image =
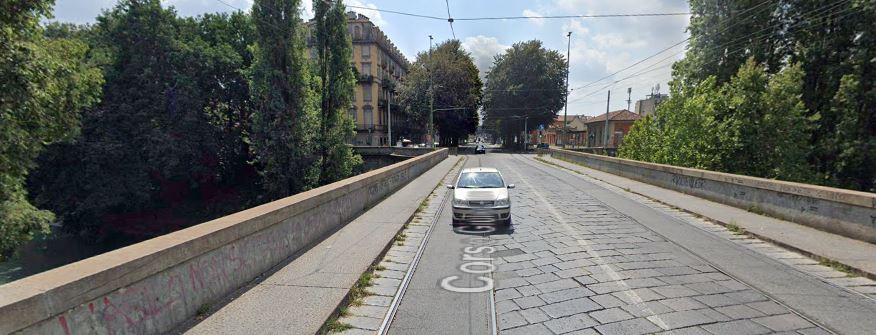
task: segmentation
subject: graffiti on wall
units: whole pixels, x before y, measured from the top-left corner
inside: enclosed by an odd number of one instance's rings
[[[683,175],[673,174],[672,178],[672,182],[678,187],[686,187],[696,189],[704,189],[705,179]]]

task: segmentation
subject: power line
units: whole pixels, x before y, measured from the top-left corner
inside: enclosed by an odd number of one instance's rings
[[[454,19],[458,21],[473,21],[496,20],[506,20],[529,19],[558,19],[581,18],[607,18],[630,17],[649,17],[672,16],[678,16],[689,15],[692,13],[684,12],[677,12],[675,13],[649,13],[627,14],[604,14],[582,15],[558,15],[536,16],[513,16],[491,17],[481,17],[459,18]]]
[[[449,0],[445,0],[447,10],[448,18],[447,18],[452,34],[454,39],[456,39],[455,31],[453,27],[453,24],[454,20],[451,15],[449,4]]]
[[[593,85],[599,82],[609,78],[638,65],[660,54],[689,41],[693,37],[687,37],[685,39],[675,43],[639,61],[624,68],[587,84],[573,89],[574,90],[579,90]],[[739,15],[745,14],[766,4],[775,1],[773,0],[766,0],[758,4],[742,11]],[[737,21],[718,32],[720,34],[741,22]],[[720,22],[719,25],[732,21],[728,18]]]
[[[671,57],[682,53],[680,52],[669,56],[631,75],[615,81],[598,89],[579,97],[571,102],[573,102],[601,92],[604,89],[613,86],[618,83],[636,76],[651,72],[674,65],[672,63],[649,70],[648,69],[653,67]],[[848,8],[824,13],[818,16],[810,18],[809,24],[802,29],[806,29],[819,26],[815,21],[829,16],[844,13],[836,18],[839,19],[853,14],[856,12],[854,8]],[[781,23],[760,30],[740,37],[724,44],[713,47],[713,49],[725,48],[736,44],[740,41],[759,33],[772,28],[778,28],[783,24]],[[834,3],[820,7],[808,12],[802,15],[807,15],[816,12],[833,10],[840,4],[849,0],[841,0]],[[747,50],[747,47],[740,48],[726,52],[725,55],[730,55],[738,52]],[[801,21],[786,27],[788,29],[798,27],[808,21]],[[769,32],[753,37],[756,39],[769,35]]]
[[[368,10],[393,14],[413,17],[424,18],[436,20],[446,20],[445,18],[434,16],[420,14],[404,12],[382,9],[360,6],[348,5],[344,5],[348,8],[352,8],[359,9]]]
[[[452,18],[448,10],[448,17],[445,18],[429,15],[398,11],[360,6],[346,5],[346,7],[351,8],[367,10],[407,16],[437,20],[446,20],[451,23],[455,21],[475,21],[498,20],[536,19],[557,19],[580,18],[607,18],[630,17],[648,17],[675,16],[690,15],[690,13],[683,12],[669,13],[648,13],[626,14],[604,14],[582,15],[566,15],[544,16],[513,16],[491,17],[478,17]]]

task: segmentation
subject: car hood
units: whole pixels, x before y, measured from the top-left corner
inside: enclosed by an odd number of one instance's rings
[[[472,189],[458,188],[454,190],[454,198],[460,200],[464,200],[468,201],[472,200],[476,201],[483,200],[494,200],[508,198],[508,188],[488,188]]]

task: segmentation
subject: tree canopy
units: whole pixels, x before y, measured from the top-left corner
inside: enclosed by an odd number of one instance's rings
[[[318,68],[321,59],[307,61],[303,39],[306,27],[298,16],[300,2],[257,1],[251,13],[207,14],[197,17],[179,17],[172,7],[163,7],[160,0],[124,0],[98,17],[95,25],[52,24],[39,28],[37,17],[51,6],[33,6],[30,35],[17,39],[34,50],[30,56],[39,77],[20,78],[40,100],[27,101],[27,95],[17,94],[17,100],[3,100],[3,108],[33,119],[27,129],[3,128],[14,123],[0,124],[0,136],[20,136],[14,141],[3,141],[0,148],[9,143],[27,143],[27,151],[3,151],[0,163],[15,162],[14,179],[2,178],[18,183],[13,199],[31,200],[41,210],[24,211],[27,202],[5,203],[14,209],[15,220],[0,220],[0,229],[11,227],[2,247],[9,250],[55,219],[64,230],[96,241],[118,233],[135,240],[155,236],[350,176],[360,161],[343,142],[353,129],[345,113],[353,92],[349,45],[343,4],[325,13],[327,31],[329,79],[324,80]],[[327,83],[331,92],[318,95],[322,83]],[[321,108],[320,97],[330,99],[331,107]],[[8,71],[27,69],[21,62]]]
[[[45,37],[38,21],[49,15],[53,1],[13,0],[0,3],[0,65],[0,259],[9,255],[10,251],[22,241],[32,238],[36,233],[47,231],[48,224],[56,218],[51,212],[38,209],[29,201],[25,183],[30,172],[35,166],[35,161],[48,144],[72,140],[78,135],[80,124],[79,110],[93,105],[99,101],[103,77],[97,68],[84,61],[88,48],[83,42],[74,39]]]
[[[549,125],[565,104],[567,65],[565,58],[558,51],[545,49],[540,40],[516,43],[503,54],[497,56],[486,78],[484,106],[484,125],[498,133],[506,145],[513,143],[515,136],[520,136],[526,124],[530,130],[540,124]]]
[[[428,132],[430,103],[434,103],[434,125],[436,133],[440,135],[440,146],[457,146],[462,139],[475,132],[479,123],[478,112],[482,102],[482,85],[478,70],[470,53],[464,50],[459,40],[448,40],[437,45],[431,52],[420,52],[400,88],[400,99],[405,107],[406,116],[414,128],[402,130],[409,132],[410,138]],[[430,101],[430,79],[434,92],[434,101]]]
[[[876,4],[867,0],[828,2],[809,0],[755,1],[741,0],[714,2],[692,0],[691,4],[690,45],[685,57],[673,66],[672,97],[658,108],[656,115],[643,120],[633,127],[619,153],[625,157],[766,177],[809,182],[873,192],[876,188],[876,74],[874,43],[876,39]]]

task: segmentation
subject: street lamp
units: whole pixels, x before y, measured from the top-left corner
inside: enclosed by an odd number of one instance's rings
[[[569,80],[570,58],[570,50],[571,36],[572,32],[570,31],[567,35],[568,40],[567,49],[567,68],[565,98],[565,106],[563,122],[564,126],[564,136],[562,146],[564,148],[566,147],[566,143],[568,140],[568,110]]]

